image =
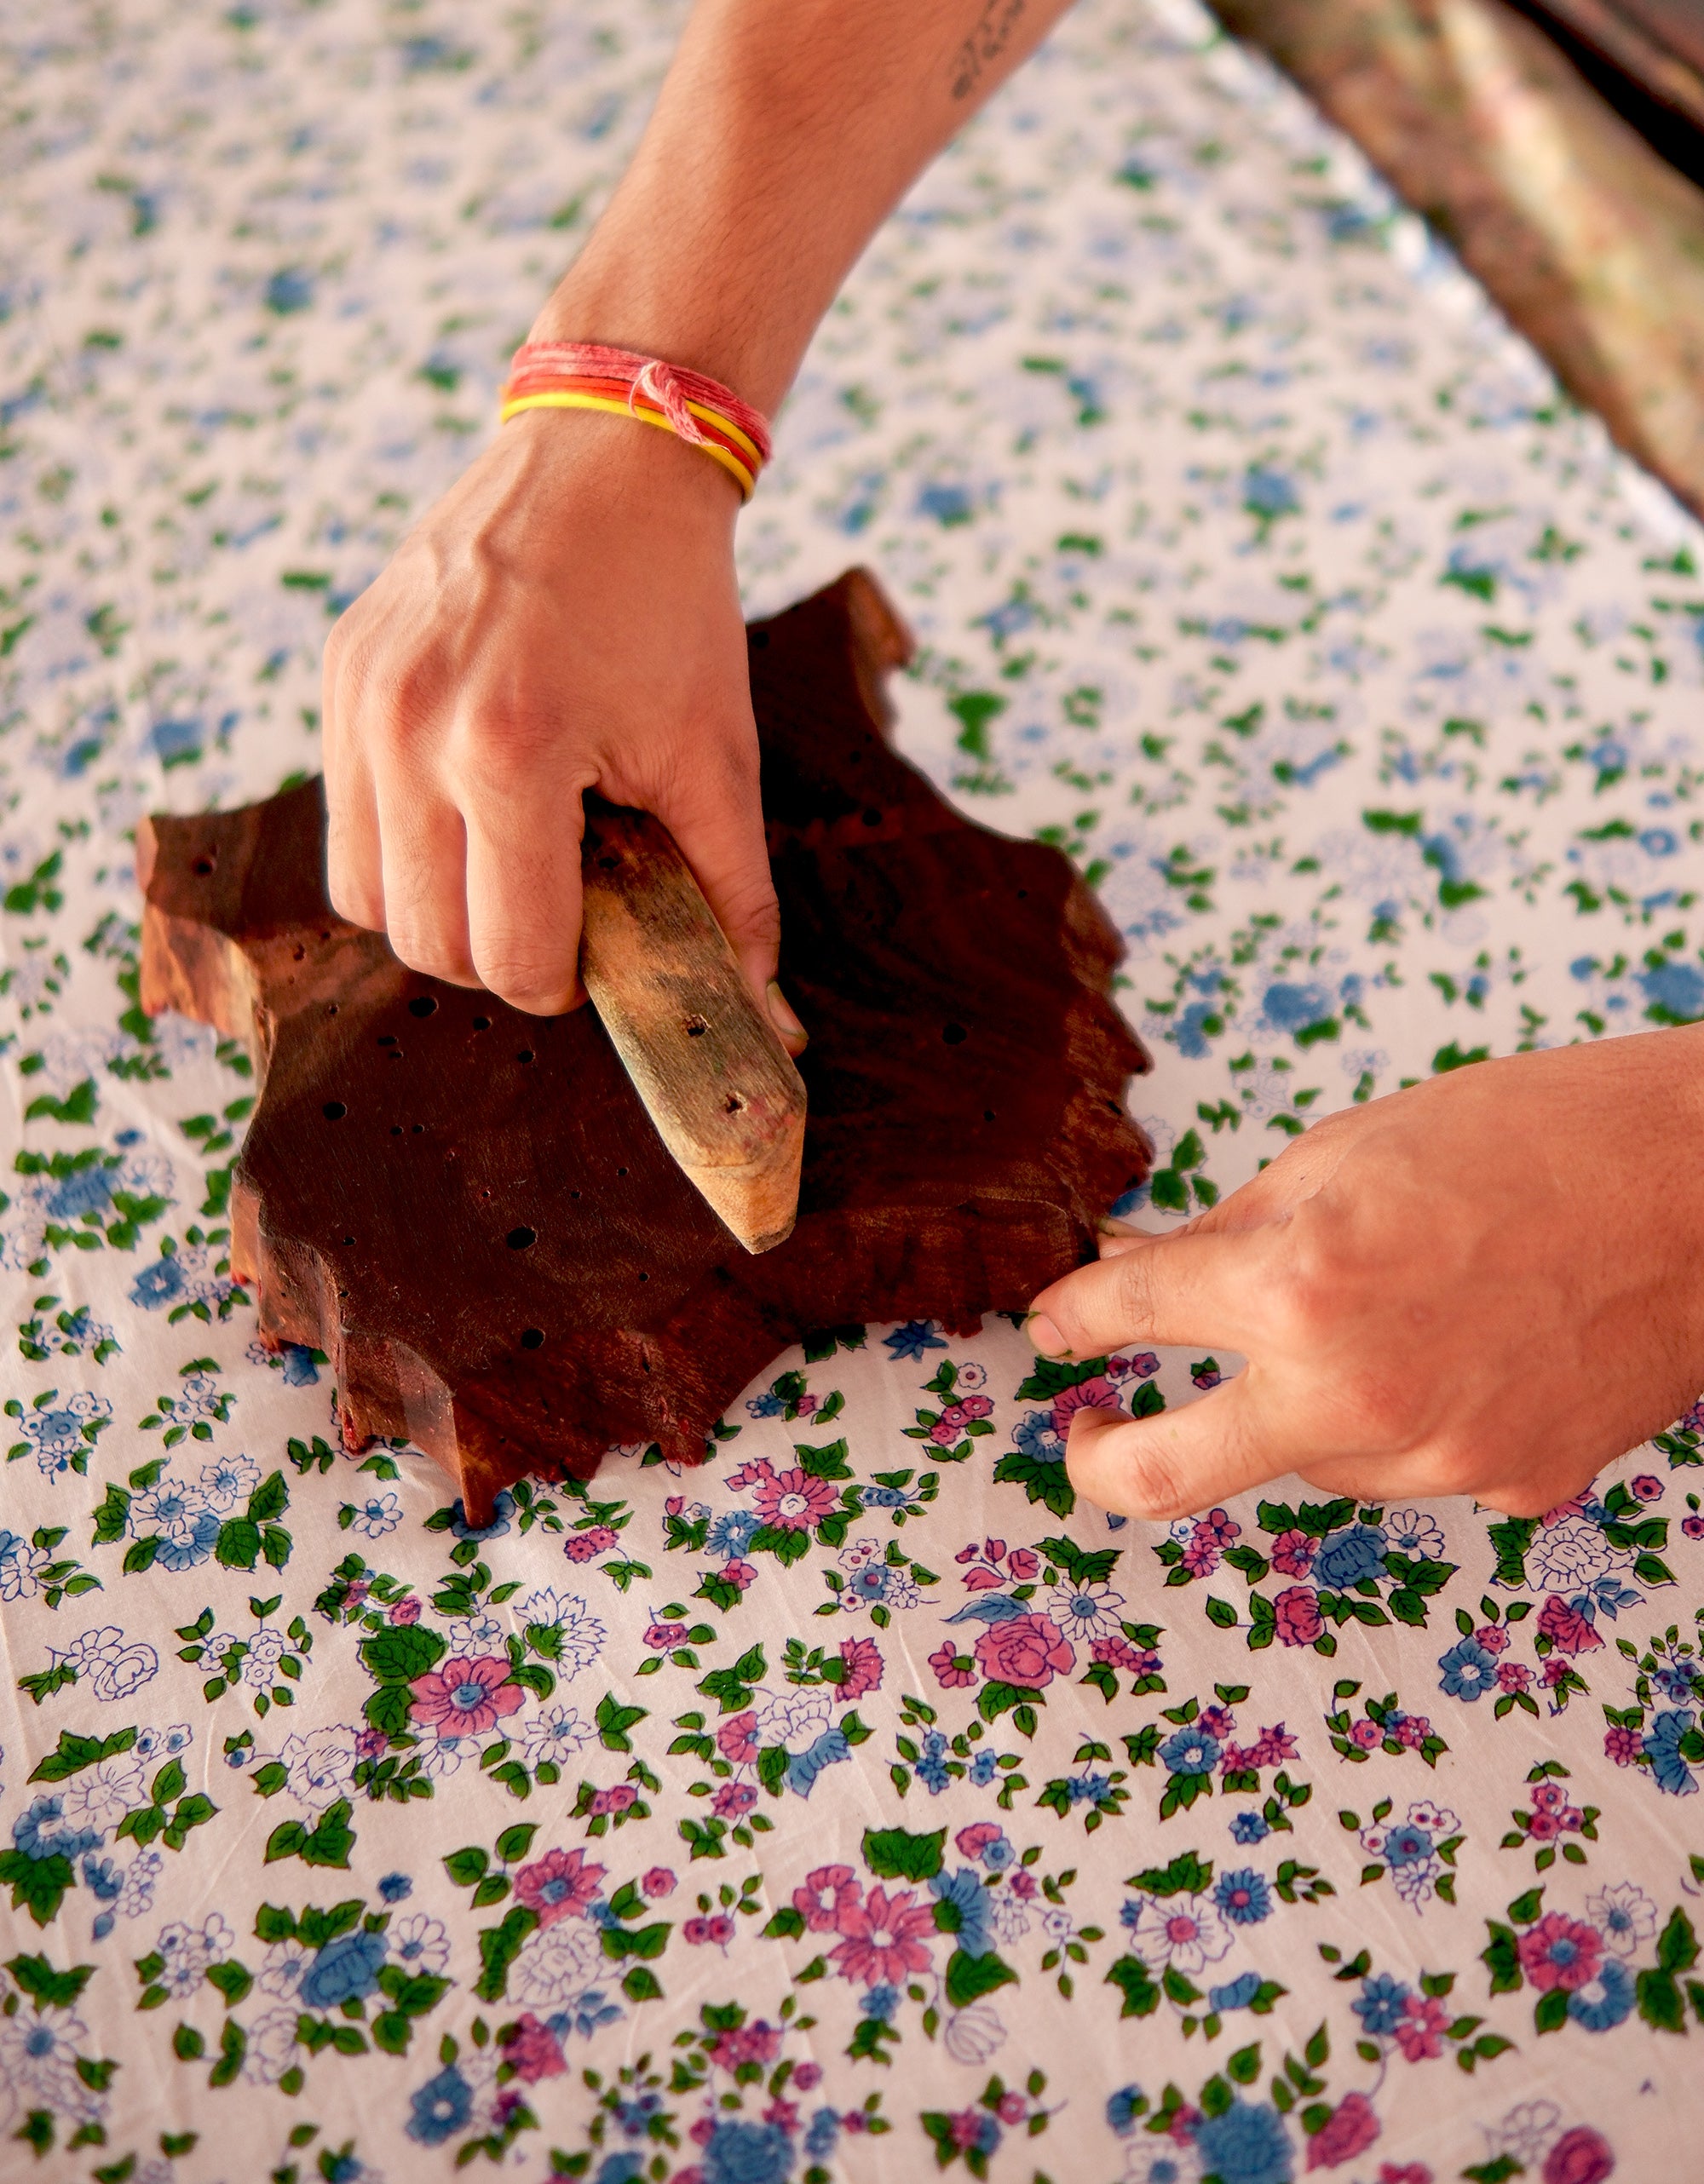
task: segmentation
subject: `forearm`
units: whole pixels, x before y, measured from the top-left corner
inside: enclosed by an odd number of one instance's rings
[[[855,10],[841,0],[699,0],[636,158],[584,250],[535,321],[534,338],[593,340],[637,349],[714,375],[764,410],[780,402],[820,319],[875,228],[932,157],[1044,37],[1069,0],[866,0]]]

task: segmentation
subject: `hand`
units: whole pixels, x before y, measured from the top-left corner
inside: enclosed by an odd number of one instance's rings
[[[1252,1181],[1184,1227],[1155,1238],[1109,1226],[1099,1263],[1068,1275],[1035,1297],[1029,1331],[1043,1354],[1091,1357],[1133,1342],[1235,1348],[1247,1367],[1201,1399],[1139,1422],[1085,1407],[1073,1418],[1067,1461],[1075,1491],[1105,1509],[1170,1520],[1293,1471],[1325,1491],[1379,1503],[1461,1492],[1514,1516],[1542,1514],[1583,1488],[1603,1465],[1684,1412],[1704,1386],[1704,1026],[1630,1037],[1481,1064],[1322,1119]]]
[[[514,418],[425,519],[334,629],[325,653],[323,709],[331,901],[343,917],[388,934],[398,957],[420,972],[491,991],[532,1013],[554,1014],[579,1003],[581,793],[595,786],[611,802],[650,810],[671,829],[770,1017],[796,1051],[803,1038],[773,980],[780,931],[759,802],[757,747],[731,541],[738,488],[698,450],[625,419],[546,411]]]

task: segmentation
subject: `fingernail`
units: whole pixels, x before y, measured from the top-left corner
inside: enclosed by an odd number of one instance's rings
[[[809,1040],[809,1034],[786,999],[777,981],[770,980],[767,988],[767,1000],[772,1021],[785,1040],[792,1044],[794,1052],[802,1051]]]
[[[1062,1359],[1069,1354],[1069,1345],[1050,1318],[1042,1313],[1031,1313],[1026,1321],[1025,1332],[1039,1354],[1054,1359]]]
[[[1097,1225],[1098,1233],[1102,1235],[1114,1237],[1133,1236],[1142,1233],[1132,1224],[1108,1215]]]

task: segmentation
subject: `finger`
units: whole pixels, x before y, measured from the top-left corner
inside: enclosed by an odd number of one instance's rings
[[[797,1052],[804,1043],[803,1028],[774,985],[780,940],[780,916],[767,850],[756,764],[749,771],[731,767],[659,796],[652,808],[669,828],[737,957],[752,991],[791,1049]]]
[[[386,924],[391,946],[400,961],[421,973],[469,987],[481,984],[472,960],[467,923],[465,836],[461,816],[435,791],[394,791],[384,782],[378,784],[378,813]]]
[[[466,813],[466,896],[469,944],[474,966],[485,986],[520,1009],[543,1015],[563,1013],[585,998],[579,972],[582,911],[581,844],[584,820],[578,793],[554,790],[525,801],[481,795]]]
[[[372,930],[383,931],[385,923],[377,812],[371,773],[362,758],[355,733],[356,696],[346,686],[340,647],[328,642],[322,670],[322,761],[328,816],[327,885],[331,903],[340,917]]]
[[[1117,1248],[1095,1264],[1079,1268],[1044,1290],[1033,1301],[1027,1331],[1040,1354],[1052,1357],[1094,1357],[1136,1339],[1162,1344],[1206,1342],[1249,1351],[1253,1291],[1266,1254],[1258,1234],[1228,1237],[1180,1231],[1162,1238],[1115,1239]]]
[[[1264,1428],[1257,1385],[1246,1371],[1204,1397],[1147,1419],[1132,1420],[1086,1405],[1073,1417],[1068,1441],[1067,1469],[1076,1494],[1110,1512],[1163,1522],[1200,1511],[1289,1472],[1292,1460]]]

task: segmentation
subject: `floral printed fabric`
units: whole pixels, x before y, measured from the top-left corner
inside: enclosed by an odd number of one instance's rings
[[[676,0],[517,9],[134,3],[10,14],[6,261],[0,274],[1,1037],[8,1080],[0,1802],[0,2118],[9,2174],[175,2183],[448,2175],[466,2162],[612,2184],[785,2184],[935,2173],[1205,2184],[1681,2176],[1701,2124],[1701,1412],[1536,1522],[1502,1522],[1462,1503],[1364,1508],[1283,1485],[1163,1532],[1074,1503],[1061,1455],[1073,1410],[1187,1402],[1235,1361],[1134,1350],[1080,1367],[1039,1365],[1004,1319],[962,1342],[929,1325],[827,1331],[735,1405],[696,1473],[619,1451],[591,1489],[523,1486],[479,1532],[406,1446],[338,1453],[325,1360],[262,1350],[227,1260],[228,1174],[253,1092],[245,1056],[195,1026],[136,1011],[136,815],[261,795],[316,763],[316,658],[326,626],[489,428],[503,359],[626,156],[681,19]],[[1093,0],[941,163],[878,239],[814,348],[741,542],[754,609],[869,559],[919,629],[902,739],[976,815],[1059,842],[1085,864],[1130,941],[1124,997],[1158,1065],[1142,1087],[1160,1216],[1213,1201],[1319,1113],[1485,1054],[1696,1018],[1704,1007],[1696,894],[1704,606],[1695,534],[1621,463],[1300,102],[1183,6]]]

